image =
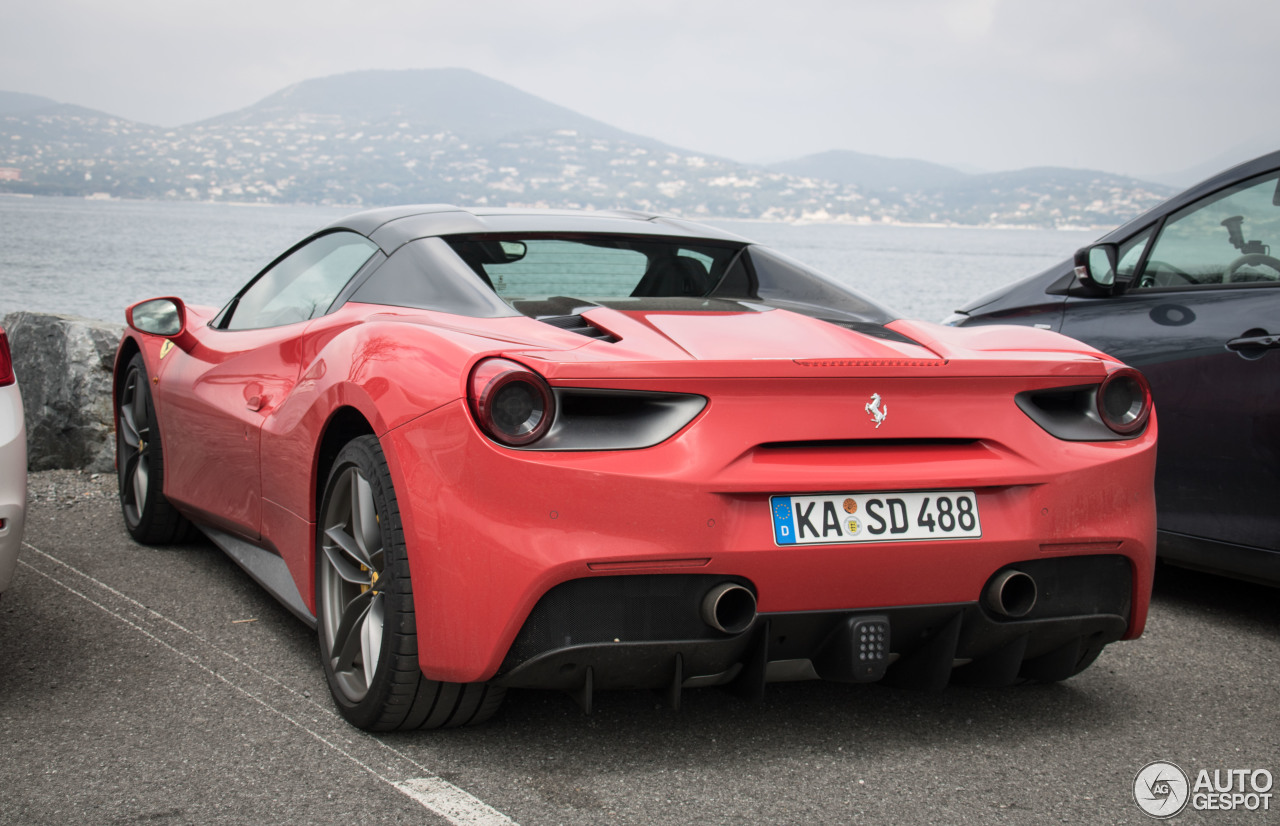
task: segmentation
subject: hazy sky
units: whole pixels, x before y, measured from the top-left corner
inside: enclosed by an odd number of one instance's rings
[[[0,90],[33,93],[157,125],[176,126],[247,106],[296,81],[356,70],[446,67],[469,68],[612,125],[693,150],[754,162],[778,161],[834,148],[995,170],[1054,164],[1138,175],[1180,171],[1249,147],[1248,155],[1280,147],[1280,4],[1271,0],[542,0],[44,0],[7,4],[0,27]]]

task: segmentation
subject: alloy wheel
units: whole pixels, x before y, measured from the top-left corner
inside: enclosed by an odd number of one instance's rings
[[[319,598],[325,603],[320,615],[331,666],[337,685],[348,700],[357,704],[365,697],[375,677],[381,653],[386,608],[384,590],[387,585],[382,528],[370,483],[355,466],[349,466],[336,480],[323,515],[321,549],[323,557],[320,567]]]

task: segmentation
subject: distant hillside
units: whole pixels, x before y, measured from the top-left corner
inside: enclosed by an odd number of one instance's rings
[[[0,93],[0,166],[19,170],[0,181],[0,192],[266,203],[315,203],[365,206],[415,202],[449,202],[467,205],[627,208],[699,218],[1045,226],[1111,226],[1124,221],[1173,192],[1166,188],[1098,173],[1065,170],[974,176],[934,164],[836,151],[768,169],[674,147],[650,137],[634,135],[465,69],[357,72],[298,83],[241,110],[175,129],[164,129],[20,93]]]
[[[888,158],[844,150],[833,150],[771,165],[772,169],[794,175],[831,180],[843,184],[855,186],[867,191],[886,192],[897,190],[904,191],[935,188],[968,177],[963,173],[949,167],[918,160]]]
[[[966,224],[1005,224],[1047,226],[1073,224],[1089,226],[1107,225],[1118,212],[1131,210],[1133,214],[1173,193],[1168,187],[1099,171],[1046,167],[994,173],[970,174],[945,166],[917,160],[887,158],[847,151],[832,151],[773,165],[772,169],[808,177],[824,178],[856,187],[868,195],[897,202],[909,221],[928,223],[943,222]]]
[[[390,71],[370,70],[305,81],[284,89],[247,108],[197,124],[204,127],[261,124],[286,119],[314,116],[368,124],[403,123],[424,131],[448,131],[470,140],[493,141],[511,135],[534,131],[575,130],[598,138],[637,138],[618,129],[522,91],[514,87],[467,69],[441,69]]]
[[[1176,192],[1170,187],[1099,171],[1051,167],[1038,167],[1014,171],[968,175],[935,188],[923,188],[913,196],[918,205],[932,204],[947,211],[956,222],[965,224],[991,222],[1049,226],[1058,225],[1066,216],[1085,226],[1107,225],[1110,216],[1125,212],[1131,218]]]
[[[21,112],[56,106],[58,102],[41,96],[15,92],[0,91],[0,114]]]

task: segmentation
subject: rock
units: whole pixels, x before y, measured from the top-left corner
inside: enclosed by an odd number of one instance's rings
[[[28,467],[33,471],[68,468],[99,472],[114,470],[113,415],[111,399],[113,360],[123,326],[79,317],[15,311],[0,320],[9,337],[15,369],[23,399],[28,437]]]

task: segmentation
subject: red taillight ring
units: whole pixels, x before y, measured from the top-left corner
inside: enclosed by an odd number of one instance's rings
[[[1121,435],[1133,435],[1144,429],[1151,414],[1152,404],[1149,384],[1143,375],[1133,368],[1122,367],[1110,373],[1098,387],[1096,398],[1097,411],[1103,423],[1111,430]]]
[[[522,365],[506,359],[492,358],[481,362],[472,370],[468,390],[469,406],[478,425],[488,437],[504,445],[515,447],[527,446],[541,439],[550,429],[555,413],[555,399],[550,387],[542,377]]]

